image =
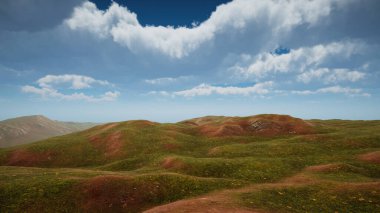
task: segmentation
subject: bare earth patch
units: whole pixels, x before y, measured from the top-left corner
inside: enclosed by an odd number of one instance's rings
[[[374,151],[376,152],[372,152],[364,154],[358,156],[358,159],[364,161],[372,163],[380,164],[380,151]]]
[[[124,145],[124,141],[122,136],[123,136],[121,131],[116,131],[104,138],[102,138],[98,135],[97,135],[90,137],[90,141],[96,148],[104,151],[104,155],[107,157],[113,157],[118,156],[122,154],[122,148]]]
[[[294,176],[287,178],[280,182],[276,183],[255,184],[247,186],[237,189],[232,189],[219,191],[215,192],[195,198],[181,200],[167,204],[155,207],[144,212],[147,213],[175,213],[179,212],[184,213],[204,213],[202,212],[211,213],[267,213],[269,212],[259,209],[253,209],[242,206],[238,198],[239,194],[253,191],[258,190],[265,188],[281,188],[286,187],[301,186],[315,183],[318,181],[301,173]]]
[[[173,157],[169,157],[165,158],[161,163],[161,166],[166,169],[180,169],[185,167],[185,165],[180,159]]]
[[[305,169],[306,171],[317,172],[329,172],[336,171],[344,167],[344,164],[334,163],[330,164],[317,165],[308,167]]]
[[[247,208],[234,206],[230,206],[231,204],[222,199],[213,197],[203,197],[199,198],[186,200],[182,200],[165,205],[156,207],[145,211],[145,213],[179,213],[177,212],[186,213],[228,213],[226,212],[233,213],[259,213],[259,211],[251,210]]]
[[[102,131],[106,131],[115,127],[120,124],[118,123],[112,123],[110,124],[102,125],[100,130]]]
[[[33,166],[37,166],[43,162],[47,162],[53,159],[55,155],[56,154],[51,151],[41,152],[36,153],[26,150],[21,149],[19,150],[13,151],[8,158],[6,165],[13,166],[27,166],[25,167]]]
[[[196,127],[201,135],[213,137],[238,136],[257,135],[271,137],[269,136],[307,134],[313,133],[313,125],[303,120],[286,115],[260,115],[256,116],[242,118],[234,117],[206,117],[194,119],[182,122],[181,123]]]

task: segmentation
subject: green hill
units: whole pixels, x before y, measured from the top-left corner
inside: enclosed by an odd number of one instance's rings
[[[34,143],[7,148],[0,150],[0,212],[15,212],[28,210],[32,212],[138,212],[155,207],[151,212],[201,212],[206,209],[225,209],[230,211],[263,212],[321,212],[378,212],[380,208],[380,190],[376,190],[380,184],[380,121],[309,120],[307,121],[283,115],[260,115],[247,117],[227,117],[211,116],[174,123],[158,123],[139,120],[100,125],[83,131],[56,137]]]
[[[0,121],[0,147],[6,147],[29,143],[55,136],[67,134],[74,132],[83,130],[98,125],[94,123],[86,123],[66,122],[54,121],[47,118],[41,115],[35,115],[33,116],[26,116]]]

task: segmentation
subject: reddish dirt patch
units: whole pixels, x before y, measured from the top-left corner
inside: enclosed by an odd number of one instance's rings
[[[287,186],[307,184],[312,184],[317,182],[319,181],[310,176],[306,175],[302,173],[300,173],[291,177],[285,178],[279,185],[283,184]]]
[[[213,137],[234,136],[252,135],[269,136],[285,135],[300,134],[308,134],[313,132],[312,124],[306,122],[301,119],[296,118],[286,115],[260,115],[256,116],[242,118],[236,117],[209,117],[199,118],[187,121],[182,122],[182,124],[186,124],[190,126],[195,126],[198,130],[198,132],[202,135]]]
[[[51,151],[43,152],[33,152],[26,150],[16,150],[12,152],[11,152],[8,158],[6,165],[13,166],[25,166],[29,167],[30,166],[37,166],[42,164],[53,160],[56,154]]]
[[[172,143],[165,143],[164,145],[163,143],[163,148],[168,151],[171,151],[176,150],[180,148],[180,145]]]
[[[335,164],[331,164],[317,165],[308,167],[305,169],[306,171],[319,172],[331,172],[339,170],[345,167],[345,166],[346,165],[337,163]]]
[[[359,155],[358,159],[364,161],[372,163],[380,164],[380,151],[376,151],[374,152],[367,153],[365,154]]]
[[[242,135],[246,134],[246,133],[242,126],[237,124],[233,125],[229,124],[227,125],[223,125],[218,128],[214,134],[216,136],[223,136],[238,135]]]
[[[97,148],[104,151],[104,155],[107,157],[113,157],[118,156],[122,154],[122,149],[124,145],[124,143],[123,136],[121,131],[115,131],[117,132],[113,132],[104,138],[102,138],[98,135],[97,135],[90,137],[90,142]]]
[[[185,165],[180,159],[173,157],[168,157],[164,159],[161,163],[161,167],[165,168],[166,169],[181,169],[185,167]]]
[[[287,115],[263,115],[261,116],[255,116],[248,120],[248,129],[259,134],[267,136],[272,136],[286,134],[307,134],[312,133],[312,126],[306,122],[301,119],[292,117]]]
[[[144,128],[158,125],[158,123],[146,120],[135,120],[131,121],[128,121],[127,123],[140,128]]]
[[[259,213],[259,211],[251,210],[243,207],[233,206],[228,206],[231,205],[218,199],[214,199],[211,197],[205,197],[201,198],[186,200],[182,200],[165,205],[159,206],[143,212],[146,213],[175,213],[179,212],[184,213],[228,213],[226,212],[233,213]]]
[[[119,125],[119,123],[109,123],[111,124],[107,124],[100,126],[100,130],[102,131],[106,131],[115,127]]]
[[[81,189],[83,199],[82,203],[82,207],[85,212],[124,212],[131,209],[139,209],[144,201],[138,197],[138,193],[136,189],[130,183],[131,179],[125,177],[119,176],[113,176],[109,175],[107,176],[99,176],[86,181],[82,184]]]

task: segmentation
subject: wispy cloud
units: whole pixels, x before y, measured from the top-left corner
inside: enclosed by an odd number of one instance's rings
[[[152,91],[148,94],[153,94],[153,95],[157,94],[166,96],[170,96],[174,97],[176,96],[191,97],[200,96],[221,95],[241,95],[246,96],[254,94],[260,95],[264,95],[269,93],[274,83],[271,81],[266,82],[258,83],[252,86],[244,87],[228,86],[222,87],[224,86],[214,86],[207,84],[201,84],[197,86],[190,89],[172,92],[162,91]]]
[[[178,77],[168,77],[152,79],[148,79],[144,80],[145,83],[155,85],[164,85],[176,83],[186,81],[192,78],[192,76],[182,76]]]
[[[319,80],[323,81],[325,84],[332,83],[337,83],[342,81],[346,81],[355,82],[364,78],[365,77],[365,73],[354,70],[344,69],[336,69],[322,68],[318,68],[320,69],[311,70],[298,75],[296,80],[304,83],[308,83],[312,81]]]
[[[98,96],[87,95],[82,92],[77,92],[69,94],[65,94],[61,92],[54,88],[55,85],[60,84],[67,83],[71,85],[69,89],[73,89],[77,90],[81,89],[90,88],[92,84],[97,84],[103,86],[109,86],[113,84],[108,83],[110,82],[95,79],[87,76],[75,75],[48,75],[44,77],[37,80],[38,86],[34,86],[26,85],[21,88],[22,91],[26,93],[36,94],[43,98],[50,98],[62,100],[82,100],[90,102],[113,101],[119,98],[120,92],[116,91],[108,91]]]
[[[340,94],[344,94],[350,96],[363,96],[367,97],[372,96],[368,93],[363,92],[363,90],[359,88],[355,88],[336,86],[331,86],[333,87],[328,87],[322,88],[315,90],[298,90],[292,91],[293,94],[304,95],[323,94],[327,93]]]

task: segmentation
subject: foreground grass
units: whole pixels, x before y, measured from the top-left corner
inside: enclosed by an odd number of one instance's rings
[[[364,184],[360,185],[340,184],[337,183],[333,184],[319,184],[297,187],[290,187],[278,189],[266,189],[250,193],[246,193],[241,196],[246,206],[256,207],[260,207],[269,211],[292,212],[379,212],[380,208],[380,192],[379,188],[380,184]]]
[[[188,197],[206,193],[217,189],[241,187],[245,182],[241,181],[228,179],[208,178],[201,178],[164,172],[140,174],[136,174],[128,172],[113,172],[97,171],[81,169],[47,169],[15,167],[0,167],[0,212],[23,212],[27,209],[30,212],[81,212],[85,211],[92,212],[136,212],[154,205],[165,203]]]

